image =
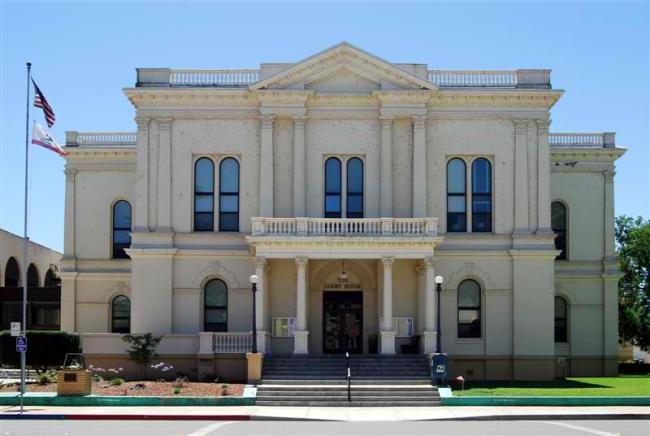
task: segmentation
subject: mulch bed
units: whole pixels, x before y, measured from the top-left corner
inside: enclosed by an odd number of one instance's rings
[[[174,394],[174,382],[169,381],[165,382],[157,381],[130,381],[118,386],[112,386],[108,381],[92,382],[92,394],[96,395],[115,396],[226,396],[236,396],[241,397],[243,393],[244,385],[238,384],[230,384],[226,386],[222,383],[190,382],[185,382],[181,388],[179,394]],[[32,383],[27,385],[27,392],[56,392],[57,383],[53,383],[42,385]],[[16,392],[20,390],[20,385],[7,385],[0,387],[0,392]]]

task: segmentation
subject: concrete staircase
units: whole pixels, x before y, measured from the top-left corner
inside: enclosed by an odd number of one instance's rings
[[[261,405],[284,406],[436,406],[441,404],[437,389],[431,385],[430,371],[426,357],[417,355],[378,356],[374,355],[351,355],[350,362],[352,379],[351,402],[347,402],[347,386],[345,357],[336,355],[283,356],[269,355],[264,360],[262,383],[258,387],[256,404]]]

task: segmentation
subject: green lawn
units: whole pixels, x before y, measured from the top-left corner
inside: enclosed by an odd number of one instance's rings
[[[621,376],[619,377],[598,377],[570,378],[563,380],[544,382],[516,382],[512,381],[492,382],[466,382],[464,391],[454,390],[453,395],[458,396],[650,396],[650,376]]]

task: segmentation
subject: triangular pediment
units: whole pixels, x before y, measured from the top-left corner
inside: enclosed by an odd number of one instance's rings
[[[326,92],[350,92],[355,82],[360,84],[358,92],[364,92],[377,89],[407,90],[428,89],[436,89],[435,84],[409,73],[386,61],[344,42],[322,52],[298,62],[289,68],[257,82],[249,87],[253,90],[266,89],[313,89],[317,91],[319,87],[325,87]],[[338,80],[342,89],[337,90],[335,84]],[[322,84],[329,81],[327,85]]]

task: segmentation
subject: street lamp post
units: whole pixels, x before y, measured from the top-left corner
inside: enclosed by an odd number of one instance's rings
[[[436,276],[435,278],[437,298],[437,302],[436,306],[437,312],[436,319],[437,323],[436,332],[436,349],[435,353],[440,354],[441,352],[441,287],[444,280],[442,276]]]
[[[250,281],[252,285],[252,295],[253,299],[252,310],[252,353],[257,353],[257,339],[256,316],[256,297],[258,277],[257,275],[250,275]]]

